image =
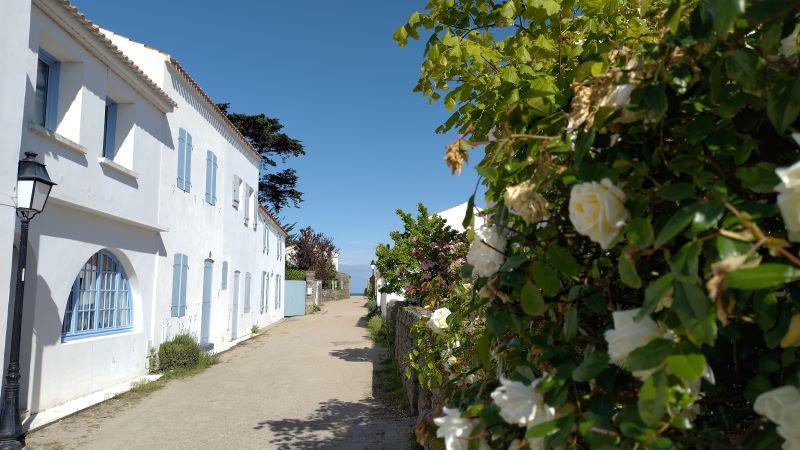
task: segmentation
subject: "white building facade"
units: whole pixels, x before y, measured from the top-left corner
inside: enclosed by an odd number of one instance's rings
[[[95,27],[65,0],[8,0],[0,4],[0,59],[4,67],[0,82],[0,140],[0,305],[0,329],[5,329],[16,268],[12,245],[16,240],[15,196],[16,162],[25,151],[36,151],[56,183],[45,211],[31,222],[23,326],[21,407],[33,414],[147,374],[148,356],[164,342],[183,332],[194,335],[209,351],[222,351],[251,334],[254,328],[266,326],[283,318],[284,230],[258,203],[259,156],[175,59],[166,54]]]

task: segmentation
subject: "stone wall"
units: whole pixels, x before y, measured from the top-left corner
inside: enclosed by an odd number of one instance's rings
[[[321,301],[325,302],[335,300],[339,300],[349,298],[350,294],[350,277],[347,273],[337,272],[336,279],[336,289],[321,289],[320,295]]]
[[[411,331],[414,325],[425,317],[430,315],[429,311],[417,306],[404,306],[403,302],[393,302],[388,307],[387,320],[389,320],[389,333],[394,335],[394,356],[401,373],[403,379],[406,396],[412,413],[421,417],[432,411],[435,407],[436,399],[436,393],[432,392],[419,384],[412,368],[410,377],[405,377],[406,371],[409,367],[408,356],[414,345],[414,339]]]
[[[314,271],[306,271],[306,293],[305,310],[307,314],[311,312],[314,306],[319,304],[320,298],[320,288],[321,284],[316,280]]]

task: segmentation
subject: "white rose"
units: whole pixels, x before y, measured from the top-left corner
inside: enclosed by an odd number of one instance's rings
[[[793,386],[784,386],[779,388],[766,392],[757,397],[754,403],[753,409],[757,413],[765,416],[771,421],[777,425],[777,433],[784,439],[783,450],[795,450],[800,449],[800,390]]]
[[[548,219],[548,203],[545,198],[536,191],[535,183],[531,181],[527,181],[517,185],[507,187],[504,193],[505,204],[510,208],[512,212],[522,217],[525,222],[529,224],[534,224],[542,221]]]
[[[800,161],[789,167],[776,169],[777,176],[781,179],[781,183],[775,187],[775,191],[779,193],[777,199],[777,203],[781,213],[786,228],[788,233],[788,240],[795,242],[800,242]]]
[[[792,33],[785,38],[780,41],[780,45],[779,52],[784,58],[791,59],[795,57],[797,53],[797,43],[798,33],[800,30],[800,24],[797,24],[794,29]]]
[[[507,379],[501,376],[500,381],[501,385],[491,393],[491,397],[496,405],[500,408],[500,414],[506,422],[524,427],[536,425],[552,420],[555,416],[555,409],[547,405],[542,397],[535,389],[541,379],[534,380],[530,386],[520,382]]]
[[[623,227],[629,216],[629,212],[624,205],[626,197],[623,191],[606,178],[599,183],[595,182],[580,183],[572,187],[569,202],[569,212],[570,220],[577,231],[581,234],[587,236],[593,241],[599,243],[603,249],[608,249]]]
[[[632,351],[645,345],[654,339],[663,337],[664,333],[657,323],[648,316],[643,317],[640,321],[636,322],[633,318],[639,313],[640,308],[630,310],[613,312],[614,328],[605,332],[605,339],[608,344],[608,352],[611,362],[623,368],[626,361]],[[650,375],[652,370],[633,372],[636,377],[643,379]]]
[[[444,439],[446,450],[467,450],[469,446],[469,437],[478,422],[476,419],[467,419],[461,417],[461,411],[456,408],[451,408],[443,407],[444,416],[433,419],[438,428],[435,436]],[[483,438],[479,444],[481,450],[489,450],[489,446]]]
[[[432,329],[434,333],[441,334],[444,329],[450,328],[446,321],[451,313],[450,309],[446,308],[440,308],[434,311],[427,323],[428,327]]]
[[[489,277],[495,274],[502,265],[505,259],[504,253],[506,245],[506,239],[496,228],[488,224],[486,224],[476,230],[474,239],[467,255],[467,262],[474,267],[473,273],[483,277]]]

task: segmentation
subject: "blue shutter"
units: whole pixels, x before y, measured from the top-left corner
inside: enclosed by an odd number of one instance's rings
[[[180,305],[180,316],[183,316],[185,314],[186,306],[186,297],[188,270],[188,258],[186,255],[182,255],[181,268],[181,282]]]
[[[216,205],[217,199],[216,193],[217,191],[217,179],[218,159],[216,155],[212,153],[213,160],[212,173],[212,189],[211,191],[212,205]]]
[[[221,288],[223,289],[227,289],[228,266],[228,265],[227,261],[223,261],[222,272],[222,281]]]
[[[212,198],[213,160],[213,153],[209,150],[207,151],[206,166],[205,193],[206,202],[213,205]]]
[[[180,297],[182,289],[181,287],[182,277],[182,255],[178,253],[174,255],[173,272],[172,303],[171,301],[171,317],[180,317]]]
[[[185,151],[186,145],[186,137],[187,133],[182,127],[179,131],[178,148],[177,187],[185,191],[186,190],[185,173],[185,166],[186,164],[185,159],[186,155]]]
[[[193,145],[192,144],[192,136],[187,131],[186,135],[185,158],[185,172],[184,176],[185,182],[186,192],[191,192],[191,165]]]
[[[250,305],[251,283],[251,274],[246,272],[245,281],[245,287],[244,285],[245,290],[244,299],[244,312],[249,314],[250,309]]]
[[[105,132],[104,140],[103,155],[105,158],[113,160],[115,156],[115,141],[117,112],[117,103],[110,99],[106,99],[106,114],[104,127],[104,134]]]

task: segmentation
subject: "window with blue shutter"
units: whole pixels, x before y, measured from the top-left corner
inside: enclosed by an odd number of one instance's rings
[[[216,185],[217,163],[217,156],[210,150],[207,151],[206,166],[206,183],[205,194],[206,202],[212,205],[216,205]]]
[[[266,296],[267,282],[266,280],[267,274],[264,270],[262,273],[261,281],[260,298],[260,311],[262,315],[265,311],[266,307]]]
[[[267,240],[268,230],[266,220],[263,224],[262,237],[262,253],[266,253],[267,249]]]
[[[178,166],[177,187],[186,192],[190,192],[191,188],[191,164],[192,142],[192,135],[182,128],[179,131],[178,160]]]
[[[251,282],[251,275],[248,271],[245,276],[245,284],[244,289],[245,287],[244,300],[244,313],[249,313],[250,309]]]
[[[236,209],[238,209],[240,201],[240,193],[241,179],[237,175],[233,175],[233,180],[232,205]]]
[[[172,294],[171,313],[172,317],[180,317],[185,314],[186,304],[186,297],[188,270],[188,256],[178,253],[174,255],[173,272],[173,285]]]
[[[228,264],[227,261],[224,261],[222,267],[222,281],[221,288],[223,289],[227,289],[228,268]]]
[[[115,138],[116,132],[117,110],[117,103],[108,97],[106,100],[105,112],[104,129],[103,156],[108,159],[113,160],[116,153]]]
[[[37,72],[34,100],[35,104],[35,122],[40,125],[50,130],[55,130],[56,126],[57,114],[59,80],[60,68],[60,62],[46,51],[39,49]]]

